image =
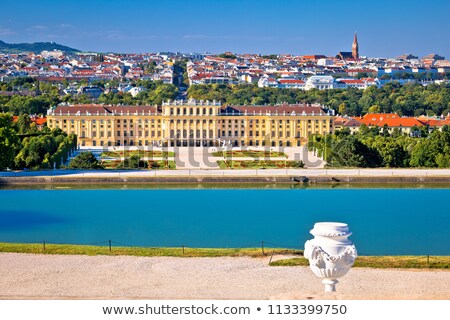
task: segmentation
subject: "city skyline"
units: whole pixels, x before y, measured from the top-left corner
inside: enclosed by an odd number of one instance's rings
[[[450,53],[450,46],[446,40],[449,23],[445,16],[450,6],[447,1],[431,0],[426,7],[420,6],[418,0],[406,3],[391,3],[385,0],[372,3],[337,2],[324,0],[318,4],[311,1],[285,1],[276,5],[268,1],[183,1],[175,0],[167,3],[135,1],[125,6],[119,1],[98,1],[92,4],[85,0],[70,2],[45,1],[41,3],[25,0],[18,3],[5,3],[0,18],[0,39],[9,43],[52,41],[84,51],[137,53],[167,51],[220,53],[226,51],[242,53],[281,54],[322,54],[333,57],[339,51],[350,51],[354,32],[358,33],[360,56],[379,57],[389,57],[410,53],[421,56],[434,52],[447,57]]]

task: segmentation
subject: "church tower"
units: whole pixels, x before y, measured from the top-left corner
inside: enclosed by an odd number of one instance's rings
[[[359,59],[359,50],[357,36],[356,31],[354,35],[354,40],[352,46],[352,57],[355,59]]]

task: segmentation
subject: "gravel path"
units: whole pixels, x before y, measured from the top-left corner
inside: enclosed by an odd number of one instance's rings
[[[307,267],[268,267],[268,258],[230,257],[210,258],[137,257],[129,256],[35,255],[29,254],[0,253],[0,299],[22,299],[26,298],[39,299],[101,299],[236,299],[450,299],[450,271],[387,270],[360,268],[353,269],[339,282],[336,294],[324,294],[322,285]]]

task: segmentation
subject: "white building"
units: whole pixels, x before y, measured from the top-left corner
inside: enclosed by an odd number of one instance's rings
[[[317,65],[322,66],[330,66],[334,65],[334,61],[331,59],[321,58],[323,59],[318,59],[317,61]]]
[[[279,86],[278,81],[274,78],[268,77],[270,76],[264,75],[266,76],[261,77],[258,82],[258,87],[262,88],[263,87],[270,87],[275,88]]]
[[[338,84],[336,80],[331,76],[310,76],[306,81],[305,86],[305,90],[315,89],[322,90],[341,88],[346,88],[346,84]]]
[[[64,55],[64,52],[57,50],[50,51],[45,50],[41,52],[42,57],[46,58],[50,57],[58,59],[59,58]]]

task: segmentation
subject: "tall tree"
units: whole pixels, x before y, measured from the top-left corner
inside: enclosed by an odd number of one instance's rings
[[[20,149],[20,141],[15,130],[13,126],[12,116],[9,114],[0,114],[0,170],[3,170],[7,168],[12,168],[14,165],[14,159],[16,151]]]

